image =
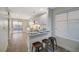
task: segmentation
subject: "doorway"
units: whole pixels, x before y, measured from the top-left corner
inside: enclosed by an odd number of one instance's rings
[[[25,28],[24,21],[20,20],[12,19],[10,19],[9,24],[10,29],[9,30],[9,35],[8,46],[8,50],[6,51],[11,52],[27,52],[28,51],[27,44],[27,34],[25,30],[24,32],[24,26]]]

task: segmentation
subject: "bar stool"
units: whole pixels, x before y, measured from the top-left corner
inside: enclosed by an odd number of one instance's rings
[[[32,43],[32,52],[35,47],[35,52],[39,52],[41,47],[42,50],[43,46],[42,43],[38,41],[39,42],[36,42]]]
[[[55,37],[50,37],[48,38],[51,42],[51,45],[53,49],[54,52],[55,48],[54,49],[55,45],[57,50],[57,42]]]
[[[47,51],[49,44],[49,40],[47,39],[43,39],[42,42],[43,42],[43,46],[46,52],[48,52],[48,49]]]

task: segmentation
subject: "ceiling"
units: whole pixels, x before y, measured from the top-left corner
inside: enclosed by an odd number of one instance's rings
[[[15,18],[15,15],[19,17],[24,17],[22,18],[28,19],[34,16],[35,15],[36,15],[43,12],[47,12],[48,10],[48,8],[44,7],[9,7],[9,9],[13,17],[14,16]]]

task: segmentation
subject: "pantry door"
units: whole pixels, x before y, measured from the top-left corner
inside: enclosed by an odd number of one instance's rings
[[[9,40],[8,47],[8,52],[27,52],[28,51],[27,44],[27,34],[25,30],[24,32],[24,26],[26,25],[23,25],[23,21],[12,19],[10,19],[9,23],[10,21],[9,26],[10,24],[9,28],[10,26],[9,33],[9,38],[10,36]]]

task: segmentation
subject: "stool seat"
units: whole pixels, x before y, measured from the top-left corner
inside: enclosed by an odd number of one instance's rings
[[[38,41],[39,42],[36,42],[32,43],[32,52],[34,47],[37,53],[38,51],[39,53],[39,48],[42,48],[43,47],[42,43]]]
[[[35,46],[37,48],[42,46],[42,43],[40,42],[35,42],[32,44],[34,48]]]
[[[42,42],[45,43],[49,43],[48,39],[43,39]]]

